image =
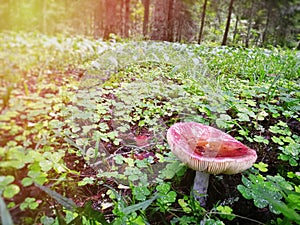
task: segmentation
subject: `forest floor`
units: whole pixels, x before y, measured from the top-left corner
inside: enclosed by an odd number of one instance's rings
[[[6,208],[16,224],[136,224],[197,224],[205,218],[208,224],[274,224],[298,222],[300,209],[298,201],[300,182],[299,168],[300,126],[299,105],[300,101],[299,70],[299,55],[292,51],[235,48],[231,47],[211,47],[147,42],[135,43],[104,43],[78,38],[60,40],[55,38],[16,35],[19,39],[8,36],[0,37],[4,44],[1,48],[1,90],[2,107],[0,117],[0,190],[5,203],[0,202],[1,207]],[[253,167],[243,173],[232,175],[210,175],[207,206],[201,207],[194,199],[191,190],[195,173],[177,160],[170,150],[165,136],[168,129],[175,122],[194,121],[215,127],[229,134],[257,152],[258,158]],[[8,220],[9,216],[2,211],[2,217]]]

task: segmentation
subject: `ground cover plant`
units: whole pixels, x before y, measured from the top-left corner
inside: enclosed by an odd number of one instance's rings
[[[105,42],[79,37],[56,36],[52,37],[38,34],[2,33],[0,39],[1,88],[0,143],[0,203],[2,224],[195,224],[211,224],[300,224],[300,185],[299,162],[300,140],[299,130],[300,76],[299,52],[276,48],[270,49],[202,46],[173,43],[143,42]],[[196,121],[221,129],[257,151],[258,157],[257,163],[250,169],[241,174],[211,176],[207,207],[201,207],[190,192],[194,173],[180,163],[170,151],[165,135],[168,127],[179,121]]]

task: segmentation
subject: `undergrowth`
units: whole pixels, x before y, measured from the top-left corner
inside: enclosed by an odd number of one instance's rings
[[[299,52],[280,49],[249,49],[150,42],[107,43],[80,37],[50,37],[38,34],[1,33],[0,40],[1,89],[0,142],[0,203],[2,224],[41,224],[200,224],[219,224],[256,223],[279,224],[300,223],[300,180],[299,167],[300,133],[299,105],[300,101],[299,72]],[[191,172],[173,156],[167,144],[165,136],[167,130],[172,124],[182,121],[194,121],[210,125],[223,130],[257,151],[258,159],[254,166],[243,174],[229,177],[216,175],[211,183],[220,193],[225,188],[230,189],[220,198],[210,192],[208,207],[201,207],[190,192]],[[252,216],[257,212],[262,213],[261,217]],[[251,204],[251,213],[245,213]],[[233,183],[226,183],[229,178]]]

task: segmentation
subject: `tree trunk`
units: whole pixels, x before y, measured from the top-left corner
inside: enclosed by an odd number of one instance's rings
[[[230,3],[228,13],[226,26],[225,31],[223,37],[222,45],[226,45],[229,31],[230,24],[232,11],[233,10],[233,6],[234,0],[230,0]]]
[[[168,4],[167,6],[168,1],[156,0],[155,2],[154,21],[154,22],[151,34],[151,39],[154,40],[167,40],[167,14]]]
[[[207,0],[205,0],[203,6],[201,18],[201,23],[200,27],[198,40],[198,44],[201,44],[203,37],[203,32],[205,19],[206,13]]]
[[[144,7],[144,13],[143,28],[143,34],[145,38],[148,34],[149,20],[149,14],[150,4],[150,0],[145,0],[143,1]]]
[[[265,27],[262,37],[262,45],[264,45],[266,41],[267,37],[268,29],[270,21],[271,12],[272,8],[270,7],[268,7],[268,9],[266,21]]]
[[[129,37],[129,26],[130,10],[130,0],[125,0],[125,9],[124,24],[124,37],[127,38]]]
[[[168,41],[172,42],[173,40],[174,31],[173,28],[174,30],[174,25],[173,20],[174,22],[174,15],[173,17],[174,13],[173,14],[174,10],[174,0],[169,0],[168,14],[167,23],[168,33],[167,37]]]
[[[181,42],[182,36],[182,31],[183,23],[183,19],[181,18],[179,18],[177,35],[177,42]]]
[[[103,12],[102,14],[104,8],[103,6],[103,2],[102,0],[98,0],[95,5],[94,12],[94,38],[98,38],[101,37],[101,31],[103,31]]]
[[[117,1],[115,0],[105,0],[105,24],[104,35],[103,39],[105,40],[109,39],[110,34],[112,33],[116,33],[116,20],[117,22],[116,15],[116,11]]]
[[[236,38],[238,31],[238,25],[240,18],[239,20],[239,16],[237,16],[236,19],[235,26],[233,34],[233,42],[236,43]]]
[[[250,1],[251,6],[250,9],[250,13],[249,18],[250,16],[247,29],[247,33],[245,43],[245,47],[249,48],[247,47],[249,47],[249,42],[251,35],[252,24],[253,18],[253,14],[254,2],[252,1]]]

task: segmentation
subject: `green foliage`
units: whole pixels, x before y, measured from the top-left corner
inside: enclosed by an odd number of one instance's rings
[[[88,202],[82,207],[77,207],[73,200],[65,197],[58,193],[46,187],[36,184],[39,188],[53,198],[66,209],[66,211],[67,215],[65,219],[58,210],[57,213],[58,224],[83,224],[81,223],[88,224],[99,224],[108,225],[107,221],[105,220],[104,215],[97,211],[92,208],[91,203],[92,202]],[[28,198],[23,204],[28,204],[28,208],[34,199],[32,199]],[[31,206],[35,208],[35,205]]]
[[[38,209],[37,208],[39,205],[38,201],[34,198],[27,197],[24,202],[20,205],[20,209],[23,210],[27,208],[31,209],[32,210]]]
[[[199,202],[195,200],[195,199],[192,194],[190,196],[186,195],[183,196],[183,198],[179,198],[177,201],[181,208],[185,214],[184,216],[178,216],[174,217],[171,221],[171,224],[196,224],[200,222],[204,217],[205,212],[204,208],[201,207]]]
[[[253,199],[255,207],[269,209],[280,224],[299,220],[299,151],[300,147],[299,128],[299,55],[292,51],[236,48],[148,42],[106,43],[79,37],[49,37],[38,34],[26,34],[0,33],[1,48],[0,73],[5,88],[0,88],[0,100],[3,107],[0,116],[0,198],[26,212],[36,213],[37,217],[28,219],[27,225],[39,220],[43,224],[98,224],[109,220],[116,224],[150,224],[158,215],[168,224],[199,224],[204,218],[207,224],[224,224],[226,220],[236,221],[240,218],[226,201],[207,211],[191,196],[178,187],[187,169],[170,153],[165,137],[166,129],[175,122],[190,120],[212,125],[224,130],[257,151],[259,159],[251,173],[243,177],[238,189],[245,199]],[[56,216],[50,217],[39,213],[43,205],[49,205],[48,200],[29,195],[27,190],[37,185],[59,203],[64,209],[56,208]],[[95,210],[81,191],[101,189],[102,193],[90,197],[100,196],[105,199],[99,206],[105,213]],[[67,162],[68,154],[73,154],[87,163],[80,169],[78,160]],[[4,203],[0,201],[2,218],[9,221],[9,214]],[[78,196],[83,206],[79,207],[68,196]],[[97,174],[86,174],[91,165]],[[14,202],[17,197],[24,194],[24,201]]]
[[[220,205],[216,207],[217,211],[220,213],[220,217],[223,218],[230,220],[233,220],[235,217],[235,215],[232,215],[233,210],[228,206],[222,206]]]
[[[15,179],[13,176],[9,175],[5,176],[0,176],[1,185],[0,186],[0,192],[4,194],[2,195],[6,198],[11,198],[13,197],[20,192],[20,189],[18,185],[12,184]]]
[[[245,49],[237,47],[230,47],[208,48],[204,46],[198,48],[197,51],[200,56],[208,60],[204,63],[209,66],[211,73],[220,76],[238,78],[242,78],[250,81],[250,84],[253,85],[258,82],[262,82],[267,80],[271,81],[270,85],[271,89],[278,86],[275,84],[271,86],[272,82],[283,77],[287,79],[298,79],[299,64],[297,62],[298,58],[294,56],[296,52],[292,51],[283,51],[279,49],[275,49],[269,50],[256,48],[250,49]]]
[[[254,163],[254,167],[258,169],[258,170],[262,172],[266,172],[269,170],[267,168],[268,166],[269,165],[262,162],[260,162],[255,164]]]
[[[238,189],[246,199],[253,199],[255,206],[262,208],[269,206],[270,211],[276,214],[282,213],[284,217],[284,221],[300,223],[300,216],[299,212],[300,208],[298,203],[297,203],[300,197],[300,193],[296,189],[298,188],[293,186],[293,183],[288,182],[281,175],[271,176],[269,175],[265,177],[259,174],[258,175],[250,174],[248,179],[245,177],[242,178],[243,185],[238,185]]]
[[[151,157],[140,160],[136,160],[118,155],[114,157],[116,164],[120,164],[124,169],[124,173],[117,172],[121,168],[115,167],[109,172],[101,172],[97,175],[100,177],[115,178],[120,184],[128,184],[132,192],[132,198],[127,200],[123,197],[114,189],[108,190],[107,194],[113,201],[115,206],[113,211],[117,218],[114,224],[132,222],[132,218],[136,218],[138,212],[142,212],[142,216],[150,206],[152,212],[152,208],[156,209],[163,213],[164,213],[171,209],[171,205],[176,201],[177,195],[175,191],[171,190],[171,184],[162,181],[166,179],[172,179],[174,175],[182,176],[184,168],[186,167],[174,160],[174,156],[163,156],[158,154],[160,161],[155,163],[161,163],[161,165],[158,169]],[[158,174],[156,171],[157,169],[161,170]],[[148,220],[143,215],[144,221]],[[153,184],[157,183],[161,183],[156,186]],[[128,204],[128,201],[133,202]]]
[[[163,212],[167,212],[169,209],[170,205],[176,201],[176,197],[177,195],[175,191],[170,191],[171,185],[168,183],[164,183],[162,184],[158,184],[160,185],[156,186],[156,189],[159,194],[159,199],[158,197],[157,204],[158,206],[160,211]]]

